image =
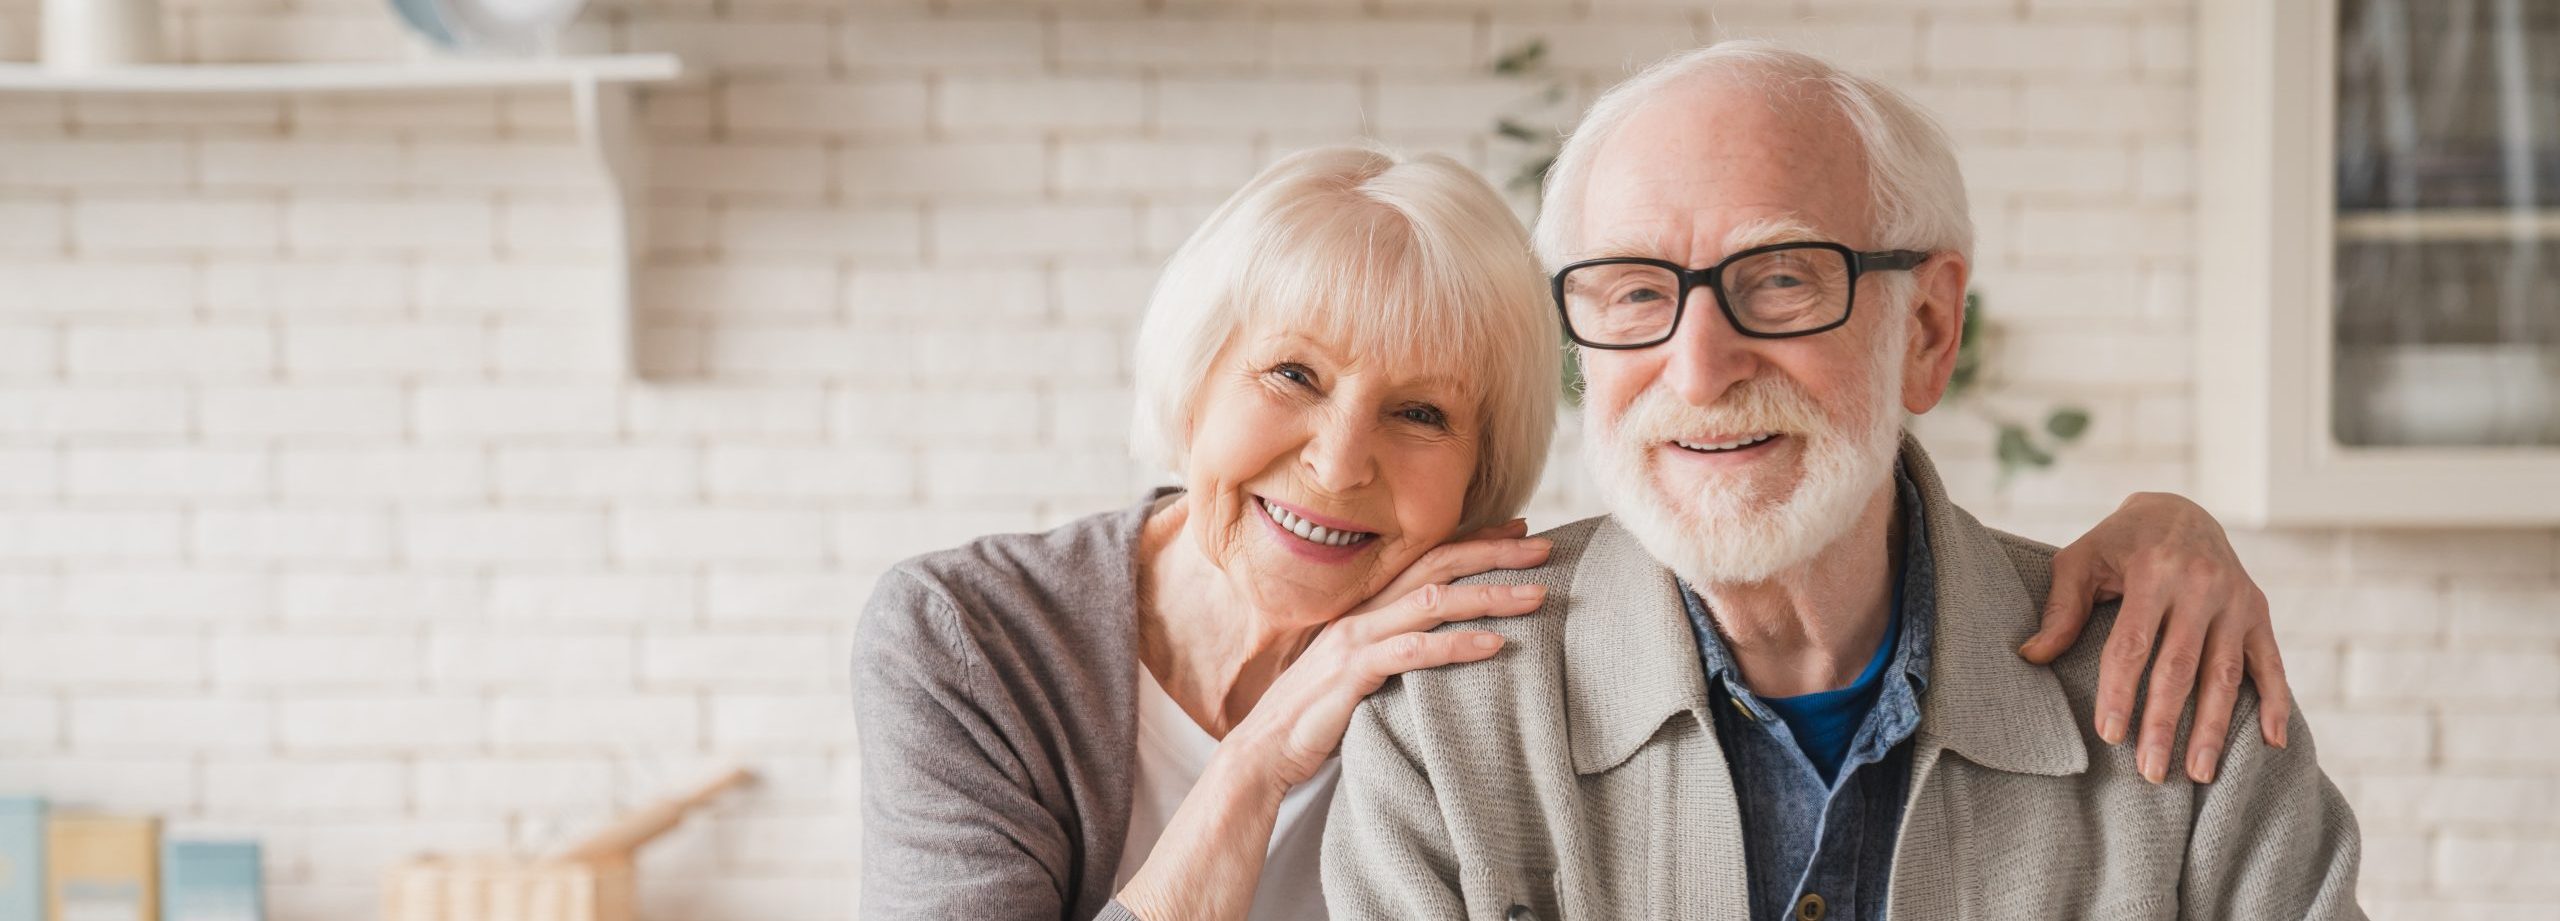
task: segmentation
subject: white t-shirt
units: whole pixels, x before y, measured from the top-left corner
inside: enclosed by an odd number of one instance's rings
[[[1146,860],[1177,808],[1199,779],[1219,744],[1174,701],[1144,666],[1139,667],[1137,745],[1128,833],[1112,886],[1115,892],[1124,887]],[[1325,921],[1327,915],[1320,885],[1320,850],[1325,821],[1339,773],[1339,758],[1329,758],[1312,778],[1290,789],[1284,796],[1248,918],[1252,921]]]

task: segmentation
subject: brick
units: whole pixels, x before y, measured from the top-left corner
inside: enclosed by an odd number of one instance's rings
[[[720,232],[725,247],[751,255],[817,255],[895,258],[911,258],[919,254],[923,239],[921,214],[910,208],[829,209],[792,206],[740,206],[723,211]]]
[[[304,261],[225,259],[205,265],[201,296],[207,308],[216,312],[304,313],[342,318],[351,315],[398,313],[407,309],[413,283],[409,266],[398,262],[361,259],[323,258]]]
[[[2193,91],[2185,86],[2130,82],[2082,82],[2058,80],[2037,80],[2026,83],[2020,90],[2026,129],[2037,137],[2075,137],[2142,138],[2183,137],[2193,134],[2195,119]]]
[[[429,650],[429,682],[433,687],[471,689],[598,689],[633,687],[636,640],[627,636],[604,633],[585,634],[472,632],[439,634],[431,640]]]
[[[827,71],[833,55],[834,31],[817,23],[785,21],[754,22],[655,17],[629,24],[629,50],[673,52],[684,58],[690,66],[712,72],[752,74],[815,73]]]
[[[188,182],[190,169],[187,143],[137,138],[18,138],[0,142],[0,185],[14,188],[109,189],[120,187],[178,188]]]
[[[2440,840],[2433,869],[2442,885],[2467,893],[2510,892],[2560,896],[2560,881],[2548,872],[2551,867],[2560,866],[2560,836],[2547,832],[2537,837],[2461,833],[2449,834]]]
[[[1028,329],[968,333],[933,330],[913,333],[906,343],[919,379],[933,384],[983,386],[1042,382],[1091,383],[1117,382],[1125,377],[1122,356],[1128,336],[1115,330],[1067,329]]]
[[[653,562],[704,561],[746,561],[803,562],[823,559],[826,552],[824,518],[815,511],[794,509],[718,508],[623,508],[615,517],[616,548],[623,559]]]
[[[803,144],[729,142],[712,144],[660,144],[652,152],[652,182],[655,187],[712,193],[734,193],[808,196],[824,192],[830,180],[825,150]]]
[[[148,754],[167,756],[190,752],[256,752],[270,747],[273,736],[272,705],[264,701],[226,698],[184,697],[87,697],[73,700],[70,709],[71,742],[76,751],[92,755]]]
[[[620,407],[618,392],[604,387],[546,387],[456,386],[428,386],[416,390],[418,432],[429,437],[590,436],[614,434],[619,428]]]
[[[490,364],[489,332],[478,322],[450,321],[354,325],[324,325],[296,322],[283,328],[283,364],[287,374],[295,378],[378,379],[394,377],[465,378],[480,376]]]
[[[2385,647],[2349,649],[2347,663],[2348,693],[2351,697],[2404,702],[2420,695],[2429,700],[2479,702],[2497,701],[2544,702],[2560,699],[2560,651],[2520,651],[2496,652],[2449,651]]]
[[[388,387],[352,387],[275,386],[207,388],[196,390],[198,428],[208,435],[281,436],[379,436],[400,434],[407,426],[407,415],[399,389]]]
[[[1045,274],[1034,269],[972,268],[901,268],[857,269],[848,274],[843,296],[854,321],[866,323],[882,320],[914,320],[975,329],[1000,318],[1013,323],[1041,318],[1048,313],[1048,288]]]
[[[2344,534],[2347,570],[2361,574],[2523,577],[2551,576],[2555,552],[2560,552],[2560,532],[2530,531],[2431,529],[2352,530]]]
[[[211,560],[355,562],[388,561],[393,554],[391,516],[381,511],[300,509],[200,510],[193,521],[193,546],[198,556]]]
[[[1961,167],[1972,191],[2029,195],[2063,195],[2099,198],[2128,192],[2134,172],[2130,155],[2118,146],[2036,144],[2031,146],[1974,146],[1961,154]]]
[[[484,703],[470,698],[390,697],[377,697],[287,700],[282,703],[277,735],[286,750],[295,754],[366,753],[389,751],[430,753],[466,751],[481,744],[485,734]]]
[[[1063,142],[1059,148],[1056,186],[1062,193],[1200,191],[1224,193],[1242,186],[1255,172],[1256,162],[1252,145],[1241,141],[1141,141],[1101,140]]]
[[[274,253],[282,239],[279,208],[271,201],[204,197],[139,199],[83,198],[74,203],[72,214],[72,238],[76,249],[106,253],[205,251],[232,253]]]
[[[414,687],[419,674],[420,644],[413,636],[339,633],[297,633],[293,634],[241,634],[214,637],[211,653],[215,681],[219,686],[290,689],[378,689]]]
[[[192,307],[198,282],[196,270],[184,263],[140,261],[120,255],[109,270],[104,263],[74,263],[51,257],[40,263],[6,263],[10,284],[0,286],[0,310],[55,316],[78,314],[85,319],[108,314],[129,314],[163,318],[183,314]]]
[[[1923,56],[1932,73],[1979,72],[2019,73],[2040,76],[2127,74],[2133,70],[2134,37],[2121,26],[2096,22],[2031,22],[1942,18],[1929,20],[1923,35]]]
[[[442,814],[478,812],[548,811],[563,808],[608,809],[616,805],[611,761],[595,758],[546,757],[542,758],[501,758],[441,759],[419,765],[416,792],[418,807]]]
[[[354,251],[418,251],[487,254],[496,240],[495,209],[490,201],[473,195],[442,195],[431,197],[296,197],[287,204],[285,238],[296,252],[323,253]]]
[[[401,542],[408,559],[434,563],[511,563],[586,562],[604,558],[604,516],[590,512],[517,510],[439,510],[406,512],[403,516]]]
[[[195,765],[186,760],[157,756],[124,756],[102,757],[0,758],[0,782],[14,789],[43,790],[54,803],[113,803],[119,810],[184,812],[198,808],[199,796]]]
[[[822,687],[842,668],[847,656],[826,633],[680,634],[652,633],[641,638],[641,678],[647,687],[700,686],[731,688],[746,686]]]
[[[846,69],[859,73],[872,71],[995,72],[1034,71],[1042,67],[1046,59],[1047,29],[1039,19],[1027,16],[916,17],[864,16],[840,29],[839,54]]]
[[[0,750],[14,750],[22,752],[44,752],[54,748],[63,735],[61,713],[65,709],[54,697],[22,694],[0,694]]]
[[[601,193],[561,193],[540,197],[524,194],[506,196],[496,214],[496,250],[514,257],[571,260],[599,260],[621,237],[623,226],[615,222]]]
[[[1386,72],[1468,72],[1478,67],[1476,24],[1467,18],[1447,17],[1361,19],[1330,18],[1284,19],[1272,23],[1266,31],[1273,68],[1287,72],[1326,76],[1347,71]],[[1541,26],[1559,26],[1564,23],[1545,23]],[[1551,51],[1562,42],[1550,42]],[[1496,42],[1498,48],[1514,47]]]
[[[401,814],[406,800],[409,768],[399,761],[350,758],[346,760],[252,761],[214,761],[203,765],[205,809],[216,813],[246,818],[388,817]]]
[[[115,620],[170,618],[193,619],[242,619],[260,617],[272,608],[273,596],[269,577],[258,572],[147,568],[120,568],[112,569],[85,569],[66,574],[62,583],[61,612],[72,616]],[[151,629],[136,623],[138,629]]]
[[[2508,825],[2516,816],[2548,815],[2560,809],[2560,777],[2498,775],[2465,770],[2443,770],[2432,773],[2394,773],[2357,778],[2352,801],[2361,824],[2380,826],[2414,822],[2435,826],[2455,823],[2496,826]]]
[[[1136,209],[1126,205],[1090,205],[954,206],[938,210],[932,223],[933,252],[953,258],[965,254],[971,258],[1019,258],[1130,255],[1137,246]]]
[[[644,309],[710,315],[743,312],[806,315],[825,315],[836,311],[837,270],[822,263],[766,261],[750,262],[726,261],[714,264],[653,266],[645,269],[634,291]]]
[[[1205,69],[1251,69],[1263,64],[1268,48],[1264,38],[1273,27],[1255,21],[1227,16],[1152,15],[1141,18],[1066,18],[1057,23],[1057,57],[1066,67],[1127,69],[1160,68],[1194,71]]]
[[[934,123],[952,131],[1022,134],[1053,130],[1136,128],[1144,123],[1146,107],[1143,85],[1135,79],[1107,77],[1020,77],[961,75],[944,79],[934,111]]]
[[[173,510],[0,510],[0,559],[23,558],[62,560],[132,559],[162,559],[176,557],[183,545],[181,515]]]
[[[706,479],[711,497],[720,498],[814,499],[851,498],[905,499],[914,496],[917,475],[914,461],[908,453],[862,448],[764,447],[759,446],[714,446],[708,459]]]
[[[261,496],[269,492],[269,464],[264,451],[216,448],[158,448],[84,447],[67,450],[63,457],[63,489],[71,496],[89,498],[237,498]]]
[[[494,742],[510,751],[533,751],[599,747],[649,750],[688,749],[700,743],[699,707],[690,695],[620,693],[606,696],[559,696],[507,695],[496,700],[493,727]]]
[[[1166,77],[1156,82],[1158,125],[1169,130],[1198,131],[1220,130],[1247,135],[1280,130],[1356,132],[1367,128],[1359,84],[1349,79]]]
[[[2314,731],[2322,764],[2333,769],[2353,770],[2374,767],[2423,768],[2432,765],[2436,722],[2428,714],[2412,712],[2368,712],[2352,710],[2324,711],[2318,714]]]
[[[109,378],[234,378],[262,376],[274,366],[273,332],[263,327],[197,326],[154,328],[73,328],[66,339],[66,369],[75,376]]]
[[[590,315],[604,303],[604,275],[583,260],[576,263],[535,261],[481,262],[441,257],[417,268],[414,299],[424,313],[464,313],[554,311]]]
[[[200,637],[188,635],[20,634],[0,646],[0,662],[6,662],[6,672],[0,672],[0,681],[15,688],[73,686],[85,691],[105,687],[195,687],[205,678],[205,643]]]
[[[546,574],[500,574],[493,577],[488,613],[499,621],[542,620],[616,622],[691,620],[699,607],[692,579],[670,573]]]
[[[1143,314],[1159,275],[1158,266],[1151,264],[1123,266],[1089,265],[1080,260],[1074,264],[1062,264],[1056,268],[1056,290],[1059,315],[1071,321],[1109,321],[1117,323],[1132,323]]]
[[[985,535],[1035,531],[1039,516],[1019,503],[1004,503],[993,509],[928,509],[848,511],[835,516],[833,524],[840,558],[853,563],[883,565],[928,551],[953,547]]]
[[[404,155],[400,145],[392,141],[291,139],[212,139],[204,142],[198,152],[198,173],[204,186],[215,189],[296,190],[357,187],[383,188],[398,185],[403,179]]]
[[[636,437],[695,435],[752,438],[782,438],[819,435],[825,428],[825,394],[798,388],[706,385],[677,388],[648,388],[630,391],[627,402],[627,429]]]
[[[763,621],[811,621],[842,624],[847,616],[862,609],[872,590],[874,580],[867,575],[834,571],[772,571],[761,568],[743,571],[711,573],[706,584],[706,615],[717,622]]]
[[[1136,406],[1134,394],[1127,388],[1054,388],[1047,393],[1045,418],[1049,420],[1049,439],[1063,447],[1104,451],[1124,450],[1130,445],[1130,433]]]
[[[712,698],[709,736],[712,745],[723,750],[788,751],[825,751],[836,743],[825,735],[809,732],[812,726],[849,725],[853,710],[847,696],[831,694],[718,694]]]
[[[838,152],[835,182],[848,198],[858,201],[947,200],[973,200],[1038,197],[1045,189],[1048,157],[1046,145],[1032,139],[927,143],[884,143],[852,145]]]
[[[1382,133],[1397,135],[1425,133],[1462,133],[1470,136],[1489,131],[1498,120],[1508,118],[1528,124],[1570,125],[1573,113],[1561,103],[1542,99],[1542,87],[1515,80],[1492,77],[1459,78],[1382,80],[1377,88],[1376,125]]]
[[[542,500],[563,499],[680,498],[700,494],[701,464],[696,450],[689,447],[618,446],[593,448],[502,448],[496,456],[497,490],[501,497]]]
[[[858,80],[826,83],[758,81],[750,78],[731,82],[721,90],[719,110],[731,132],[744,136],[917,137],[927,130],[931,110],[925,81],[920,78]]]
[[[926,496],[939,500],[1034,499],[1056,495],[1083,496],[1135,495],[1139,485],[1133,462],[1118,454],[1072,454],[1053,451],[931,452],[924,466]]]
[[[48,255],[58,254],[68,243],[69,209],[64,202],[30,199],[0,200],[0,252],[18,252]]]
[[[594,162],[584,151],[571,144],[534,144],[519,140],[488,142],[440,139],[411,142],[403,175],[406,182],[418,186],[445,189],[588,189],[600,180]]]
[[[480,612],[485,598],[479,579],[468,576],[397,571],[376,573],[356,572],[293,572],[281,576],[280,614],[291,621],[341,621],[352,623],[416,622],[453,616],[457,612]]]
[[[277,454],[279,490],[286,499],[390,499],[416,502],[484,497],[490,492],[483,451],[459,448],[343,448],[295,446]]]
[[[2443,761],[2451,765],[2518,766],[2538,768],[2547,773],[2560,762],[2560,712],[2472,712],[2467,710],[2448,712],[2440,717]]]
[[[1921,72],[1925,46],[1914,38],[1922,34],[1922,23],[1909,13],[1844,11],[1826,16],[1805,16],[1792,12],[1781,13],[1748,9],[1718,10],[1710,16],[1710,35],[1715,41],[1749,38],[1772,41],[1786,47],[1820,55],[1845,68],[1867,76],[1892,79]],[[1944,71],[1931,58],[1928,72],[1933,78]]]
[[[2431,581],[2384,579],[2344,582],[2333,579],[2293,580],[2259,576],[2259,582],[2267,594],[2278,625],[2288,639],[2294,636],[2333,638],[2404,638],[2420,642],[2443,634],[2439,613],[2446,604],[2443,590]]]
[[[1032,391],[962,392],[897,390],[884,392],[846,391],[836,394],[833,413],[839,439],[872,448],[893,445],[925,445],[962,443],[1019,444],[1042,430],[1042,404],[1038,394]]]

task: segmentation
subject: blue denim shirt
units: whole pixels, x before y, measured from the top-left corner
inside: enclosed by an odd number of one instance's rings
[[[1752,917],[1769,921],[1871,921],[1885,917],[1886,897],[1911,767],[1911,738],[1920,722],[1920,699],[1928,678],[1934,623],[1934,568],[1917,487],[1897,468],[1898,507],[1904,517],[1905,546],[1895,604],[1900,634],[1875,705],[1868,711],[1833,782],[1826,783],[1777,713],[1747,688],[1702,599],[1684,585],[1682,593],[1702,657],[1719,742],[1732,772],[1741,812]]]

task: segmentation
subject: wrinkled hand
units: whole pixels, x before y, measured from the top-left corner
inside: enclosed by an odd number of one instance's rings
[[[2283,748],[2292,700],[2270,621],[2267,597],[2245,573],[2220,524],[2192,501],[2166,493],[2136,493],[2103,522],[2054,556],[2052,586],[2039,632],[2020,649],[2021,655],[2040,664],[2051,662],[2075,643],[2095,604],[2121,597],[2119,612],[2102,651],[2095,729],[2110,744],[2122,743],[2144,664],[2153,663],[2136,757],[2139,771],[2154,784],[2165,780],[2178,720],[2191,690],[2198,694],[2185,771],[2198,783],[2213,780],[2244,675],[2254,679],[2260,701],[2260,729],[2268,743]]]
[[[1222,755],[1232,750],[1254,762],[1255,773],[1285,789],[1311,777],[1339,746],[1355,706],[1389,678],[1408,671],[1488,658],[1500,650],[1503,637],[1484,631],[1427,633],[1441,624],[1492,616],[1514,616],[1535,611],[1545,600],[1543,586],[1449,585],[1451,581],[1491,570],[1525,568],[1545,562],[1550,542],[1526,537],[1526,522],[1515,520],[1437,547],[1423,556],[1382,591],[1326,627],[1272,685],[1219,747]]]

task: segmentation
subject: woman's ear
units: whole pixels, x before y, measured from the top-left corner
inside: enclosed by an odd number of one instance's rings
[[[1943,399],[1957,361],[1964,322],[1969,265],[1961,254],[1939,250],[1914,271],[1919,285],[1907,320],[1911,325],[1903,368],[1902,397],[1905,410],[1914,414],[1926,413]]]

